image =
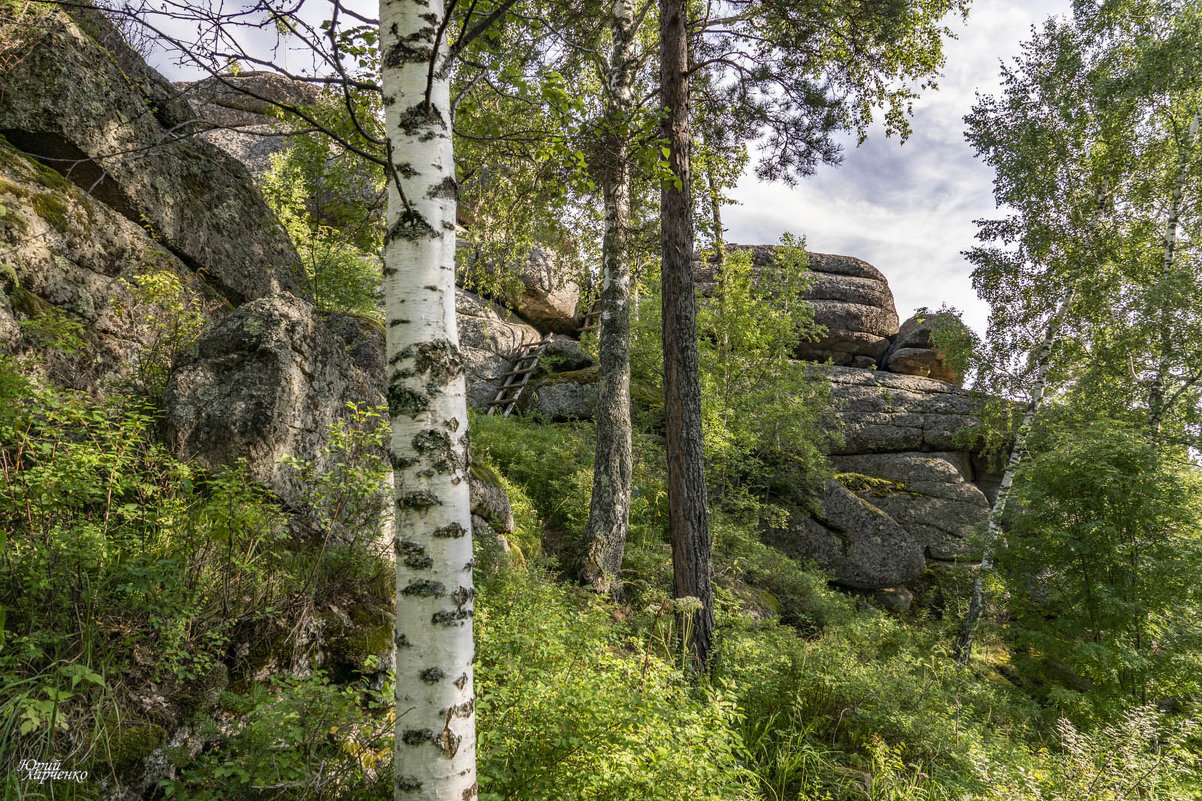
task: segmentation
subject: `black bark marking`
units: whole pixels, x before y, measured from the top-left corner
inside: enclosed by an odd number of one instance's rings
[[[402,470],[407,469],[417,464],[418,460],[412,458],[399,456],[390,452],[389,457],[390,465],[396,470]]]
[[[461,704],[453,705],[446,710],[444,710],[444,714],[450,717],[466,718],[471,716],[474,709],[474,699],[469,699]]]
[[[470,620],[473,616],[472,610],[460,608],[455,610],[441,610],[433,614],[431,618],[432,623],[449,627],[461,625],[463,621]]]
[[[439,473],[449,473],[455,470],[457,460],[454,451],[453,444],[449,435],[436,429],[428,429],[415,435],[412,440],[411,444],[415,452],[429,461],[430,468]]]
[[[467,532],[463,526],[456,522],[454,522],[437,529],[432,533],[432,537],[443,538],[459,538],[465,536]]]
[[[460,422],[457,418],[453,417],[445,422],[446,427],[452,432],[456,432],[460,426]]]
[[[453,176],[447,176],[439,183],[431,186],[427,193],[427,197],[434,199],[438,198],[457,199],[457,183]]]
[[[409,136],[417,136],[421,142],[427,141],[440,134],[441,129],[445,127],[445,123],[441,113],[435,105],[427,105],[424,101],[408,107],[398,115],[397,125],[400,131]]]
[[[433,560],[427,553],[424,547],[416,542],[406,540],[396,542],[395,547],[397,558],[402,559],[404,564],[412,569],[421,570],[428,569],[433,566]]]
[[[466,685],[468,681],[468,677],[466,673],[462,673],[460,677],[453,682],[454,686],[459,690],[463,690]]]
[[[414,777],[410,776],[405,776],[396,778],[396,789],[401,792],[416,792],[421,790],[424,785]]]
[[[461,608],[473,598],[474,594],[474,590],[461,586],[450,596],[457,607]]]
[[[453,758],[457,752],[462,738],[454,733],[449,727],[450,715],[448,714],[447,721],[442,732],[441,732],[436,741],[437,745],[441,748],[448,758]]]
[[[395,68],[407,63],[423,63],[428,62],[432,51],[427,37],[422,37],[420,31],[411,36],[396,42],[394,46],[390,48],[384,59],[384,67]]]
[[[385,237],[385,244],[400,239],[408,241],[417,241],[425,238],[434,239],[443,236],[440,232],[436,231],[422,215],[415,208],[409,207],[401,210],[397,219],[389,229]]]
[[[447,677],[446,674],[442,669],[436,667],[425,668],[420,674],[420,677],[423,682],[430,684],[436,683]]]
[[[436,598],[445,596],[447,592],[445,585],[438,581],[424,580],[412,581],[408,586],[401,590],[401,594],[407,596],[428,597],[432,597]]]
[[[439,506],[443,503],[434,493],[427,490],[418,490],[420,491],[409,492],[396,499],[396,506],[401,509],[418,510],[425,510],[435,506]]]
[[[463,791],[461,798],[461,801],[471,801],[478,798],[478,786],[475,781],[471,786]]]
[[[405,416],[414,417],[430,408],[431,399],[424,393],[406,386],[394,385],[388,389],[387,398],[389,411],[392,417]]]
[[[397,648],[405,648],[412,647],[412,643],[404,633],[397,633],[395,636],[394,641]]]
[[[406,744],[412,746],[420,745],[427,742],[434,743],[438,742],[438,736],[430,729],[410,729],[404,731],[402,735],[402,741]]]

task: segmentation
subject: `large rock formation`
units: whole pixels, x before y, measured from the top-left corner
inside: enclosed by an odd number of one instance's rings
[[[202,282],[183,263],[148,236],[144,230],[74,186],[56,172],[7,148],[0,140],[0,351],[19,353],[33,348],[52,359],[62,359],[43,339],[54,314],[79,324],[87,345],[87,358],[55,368],[55,379],[78,388],[93,385],[108,377],[128,376],[135,367],[139,352],[157,338],[130,290],[140,276],[168,272],[178,280],[181,290],[199,297],[206,291]]]
[[[503,377],[513,363],[514,355],[521,346],[541,341],[542,336],[537,330],[503,308],[470,292],[460,289],[456,293],[456,307],[460,341],[468,383],[467,396],[469,407],[484,412],[495,397]]]
[[[925,566],[921,545],[888,514],[869,499],[858,496],[837,481],[829,481],[820,496],[821,511],[808,514],[801,510],[792,510],[785,526],[767,529],[765,540],[792,557],[814,562],[832,575],[838,583],[857,589],[875,589],[905,584],[919,578]]]
[[[247,303],[204,333],[193,349],[178,361],[168,384],[163,406],[167,440],[180,454],[211,470],[232,465],[244,458],[254,480],[272,489],[286,504],[304,509],[312,491],[282,459],[286,456],[308,460],[321,472],[330,468],[326,447],[330,425],[348,415],[347,402],[374,407],[383,406],[383,330],[379,325],[344,315],[335,315],[328,324],[310,303],[286,292]]]
[[[543,332],[566,334],[575,334],[578,325],[577,310],[582,290],[575,276],[561,266],[552,252],[540,247],[533,247],[524,261],[501,265],[490,258],[483,258],[465,239],[459,242],[460,279],[466,283],[469,277],[480,276],[490,288],[489,294],[499,302],[516,312],[522,319]]]
[[[297,255],[284,231],[260,197],[243,165],[223,152],[194,138],[172,87],[148,69],[136,77],[124,70],[87,30],[103,38],[112,27],[97,14],[87,16],[84,27],[60,10],[42,12],[36,24],[17,25],[8,11],[0,12],[0,34],[11,47],[0,68],[0,132],[12,145],[53,168],[125,218],[151,229],[159,242],[234,304],[300,286]]]
[[[814,304],[816,321],[826,327],[826,333],[816,342],[800,344],[798,358],[822,361],[828,359],[837,365],[865,366],[878,360],[889,347],[889,338],[898,331],[898,320],[891,291],[883,274],[870,264],[852,257],[826,254],[809,253],[809,266],[814,275],[813,283],[806,297]]]
[[[833,401],[841,424],[839,429],[843,442],[834,444],[831,452],[837,455],[849,454],[918,451],[951,451],[963,449],[956,439],[959,431],[978,422],[976,399],[967,391],[934,379],[849,368],[833,368],[829,374]]]
[[[961,320],[952,313],[943,312],[914,315],[902,324],[888,351],[880,361],[886,371],[932,378],[959,386],[964,378],[949,364],[945,355],[934,344],[932,336],[939,329],[951,329],[955,333],[967,338],[972,336]]]
[[[898,319],[892,294],[884,275],[870,264],[854,257],[807,252],[812,284],[805,296],[814,306],[816,322],[825,327],[826,333],[818,340],[800,343],[796,356],[801,359],[861,367],[874,366],[890,347],[890,338],[898,332]],[[730,245],[730,251],[746,251],[751,253],[753,268],[762,269],[771,264],[779,248],[769,245]],[[696,273],[698,290],[704,295],[712,293],[716,278],[713,265],[698,263]]]
[[[976,423],[977,400],[968,392],[938,380],[860,369],[835,367],[829,375],[838,425],[830,448],[837,478],[820,497],[822,511],[812,516],[799,508],[792,511],[788,526],[767,531],[766,539],[791,554],[814,561],[828,571],[837,583],[862,589],[893,587],[915,581],[929,561],[955,561],[971,557],[973,536],[987,520],[996,477],[957,435],[963,429]]]
[[[291,126],[280,120],[280,104],[297,107],[316,106],[323,101],[323,92],[314,85],[269,72],[250,72],[245,74],[213,77],[201,81],[179,83],[175,86],[191,105],[197,118],[207,129],[202,138],[221,149],[245,165],[256,178],[260,178],[271,166],[271,156],[287,148]]]

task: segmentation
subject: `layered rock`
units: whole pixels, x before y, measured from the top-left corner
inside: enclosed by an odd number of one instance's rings
[[[798,358],[822,361],[829,359],[836,365],[864,364],[878,360],[889,347],[889,338],[898,331],[898,320],[891,291],[883,274],[870,264],[852,257],[827,254],[809,253],[809,266],[814,275],[813,283],[806,297],[814,305],[816,321],[826,327],[826,332],[818,341],[799,345]]]
[[[807,256],[812,282],[805,296],[814,306],[816,322],[825,327],[826,333],[818,340],[799,343],[796,356],[801,359],[861,367],[874,366],[890,347],[890,338],[898,332],[898,319],[891,290],[883,274],[870,264],[854,257],[810,252]],[[779,248],[769,245],[731,245],[729,250],[751,252],[753,268],[764,268],[772,263]],[[713,267],[699,263],[696,272],[697,287],[702,294],[711,295],[716,278]]]
[[[0,68],[0,132],[12,145],[58,171],[118,213],[137,224],[149,227],[162,245],[234,303],[300,287],[298,257],[278,221],[263,202],[243,165],[223,152],[193,136],[170,86],[146,67],[139,76],[122,70],[116,59],[64,11],[47,11],[34,26],[19,25],[5,12],[0,12],[0,33],[13,49]],[[97,14],[86,22],[96,32],[108,24]]]
[[[960,386],[964,378],[948,362],[945,355],[934,344],[932,336],[935,331],[951,327],[965,337],[970,336],[967,328],[955,314],[941,313],[915,315],[902,324],[888,351],[881,360],[882,367],[890,372],[928,377]]]
[[[956,434],[977,422],[977,400],[968,392],[938,380],[837,366],[829,371],[832,401],[838,424],[830,449],[837,480],[826,487],[820,499],[822,511],[811,516],[803,510],[792,510],[788,526],[765,533],[768,540],[790,554],[817,562],[838,584],[861,589],[885,589],[914,582],[930,561],[955,561],[971,558],[974,535],[987,521],[996,477]]]
[[[955,451],[964,447],[956,441],[959,430],[977,423],[977,400],[967,391],[933,379],[850,368],[833,368],[829,374],[833,402],[840,421],[839,433],[843,441],[832,446],[834,455],[918,451]]]
[[[554,374],[531,381],[518,401],[517,408],[523,413],[532,414],[551,422],[567,422],[594,419],[596,414],[598,369],[596,366]]]

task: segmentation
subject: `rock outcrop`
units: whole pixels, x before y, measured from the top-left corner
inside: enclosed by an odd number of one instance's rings
[[[971,446],[957,440],[958,431],[977,422],[976,400],[969,392],[938,380],[837,366],[829,373],[838,434],[830,448],[837,478],[821,494],[822,511],[813,515],[793,509],[788,526],[766,532],[766,539],[789,554],[814,561],[828,571],[835,582],[859,589],[880,589],[905,585],[917,579],[929,561],[948,562],[971,558],[974,533],[987,521],[996,477],[973,455]]]
[[[140,351],[155,338],[129,289],[142,275],[166,272],[176,277],[182,290],[201,296],[206,287],[183,263],[148,236],[144,230],[74,186],[56,172],[8,148],[0,140],[0,350],[13,354],[30,349],[47,350],[37,331],[54,313],[80,325],[88,348],[87,360],[55,369],[55,379],[80,389],[113,377],[128,377]]]
[[[812,278],[811,287],[805,296],[814,306],[816,321],[825,327],[826,333],[818,340],[799,343],[796,356],[800,359],[861,367],[874,366],[890,347],[890,340],[898,331],[898,319],[891,290],[883,274],[870,264],[854,257],[809,252],[807,256]],[[773,263],[778,247],[769,245],[730,245],[730,251],[746,251],[751,253],[753,268],[763,268]],[[696,270],[697,289],[703,294],[711,294],[716,278],[712,266],[699,263]]]
[[[988,518],[990,503],[981,489],[972,483],[973,474],[970,460],[965,452],[901,453],[867,454],[833,457],[834,466],[841,474],[839,479],[860,497],[891,517],[920,549],[926,558],[947,561],[961,559],[970,554],[971,538],[977,528]]]
[[[966,337],[970,335],[965,325],[953,314],[944,312],[915,315],[902,324],[888,351],[881,360],[882,367],[890,372],[928,377],[960,386],[964,377],[958,374],[934,344],[932,334],[940,328],[951,327]]]
[[[308,460],[320,471],[330,469],[326,447],[329,426],[348,415],[347,402],[371,406],[383,406],[382,375],[383,331],[380,325],[337,314],[329,326],[310,303],[285,292],[245,304],[203,334],[190,353],[182,357],[171,374],[164,400],[165,437],[178,453],[210,470],[229,466],[245,458],[252,477],[292,507],[305,508],[313,492],[282,459],[286,456]]]
[[[522,346],[540,341],[543,337],[537,330],[507,310],[470,292],[460,289],[456,293],[456,307],[460,341],[467,380],[467,396],[469,407],[484,412],[495,396],[503,376],[510,369],[514,353]]]
[[[836,365],[866,366],[876,362],[889,347],[889,338],[898,331],[898,320],[891,291],[883,274],[870,264],[852,257],[826,254],[809,253],[809,266],[814,275],[813,283],[806,297],[814,304],[816,321],[827,328],[825,335],[816,342],[800,344],[798,358],[822,361],[829,359]]]
[[[250,72],[245,74],[213,77],[201,81],[180,83],[175,86],[191,105],[197,118],[208,130],[200,136],[242,163],[258,180],[270,168],[272,155],[287,148],[291,127],[279,119],[279,103],[299,107],[319,105],[323,99],[323,92],[314,85],[269,72]]]
[[[834,455],[919,451],[953,451],[962,449],[956,438],[960,430],[977,422],[977,402],[969,392],[934,379],[849,368],[833,368],[829,374],[833,401],[841,424],[839,430],[844,442],[831,447]]]
[[[875,589],[905,584],[919,578],[925,566],[922,548],[891,516],[872,502],[853,493],[837,481],[829,481],[819,498],[821,511],[808,514],[800,510],[791,510],[787,524],[780,528],[772,527],[766,533],[766,541],[790,556],[806,561],[812,561],[833,576],[842,585],[859,589]]]
[[[574,277],[559,266],[553,252],[535,246],[524,263],[506,266],[506,272],[500,279],[502,287],[496,299],[540,331],[572,335],[577,329],[577,308],[581,294],[581,287]]]
[[[132,222],[149,227],[159,242],[229,300],[235,303],[301,287],[297,255],[281,226],[257,192],[245,168],[236,159],[194,137],[172,87],[148,69],[138,78],[122,70],[114,57],[65,12],[48,10],[36,25],[19,25],[0,11],[0,34],[13,46],[0,69],[0,132],[14,147],[40,160]],[[95,14],[86,23],[98,33],[108,23]]]

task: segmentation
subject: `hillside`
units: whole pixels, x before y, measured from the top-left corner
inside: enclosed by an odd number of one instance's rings
[[[7,798],[392,798],[395,562],[424,558],[393,531],[385,345],[375,251],[346,235],[327,275],[313,268],[313,245],[295,223],[310,207],[282,201],[290,123],[246,95],[211,82],[173,85],[149,68],[94,9],[48,10],[33,25],[4,5],[0,22],[0,514],[0,754]],[[803,441],[714,453],[723,472],[711,506],[719,644],[710,678],[694,683],[680,655],[668,533],[662,406],[655,372],[654,295],[635,324],[634,491],[620,593],[597,595],[579,581],[596,435],[597,335],[586,331],[593,288],[550,246],[503,267],[482,257],[492,284],[462,269],[454,297],[470,412],[479,790],[480,799],[1050,799],[1201,798],[1194,693],[1094,704],[1089,679],[1054,657],[1006,639],[1007,611],[995,606],[975,662],[961,667],[949,657],[1010,443],[986,438],[988,406],[1015,406],[961,387],[965,371],[941,343],[967,333],[952,314],[927,313],[899,322],[885,271],[850,256],[807,253],[804,299],[814,324],[785,357],[796,384],[780,417],[805,423]],[[546,340],[547,348],[510,417],[488,412],[521,347]],[[318,106],[328,101],[312,88],[253,71],[230,79],[254,95]],[[370,177],[350,172],[339,196],[368,228],[379,223],[380,193]],[[775,269],[780,247],[732,246],[752,284]],[[723,275],[702,255],[695,267],[701,308],[717,309]],[[87,775],[39,781],[27,766],[50,762]],[[1198,654],[1173,656],[1186,674]]]

